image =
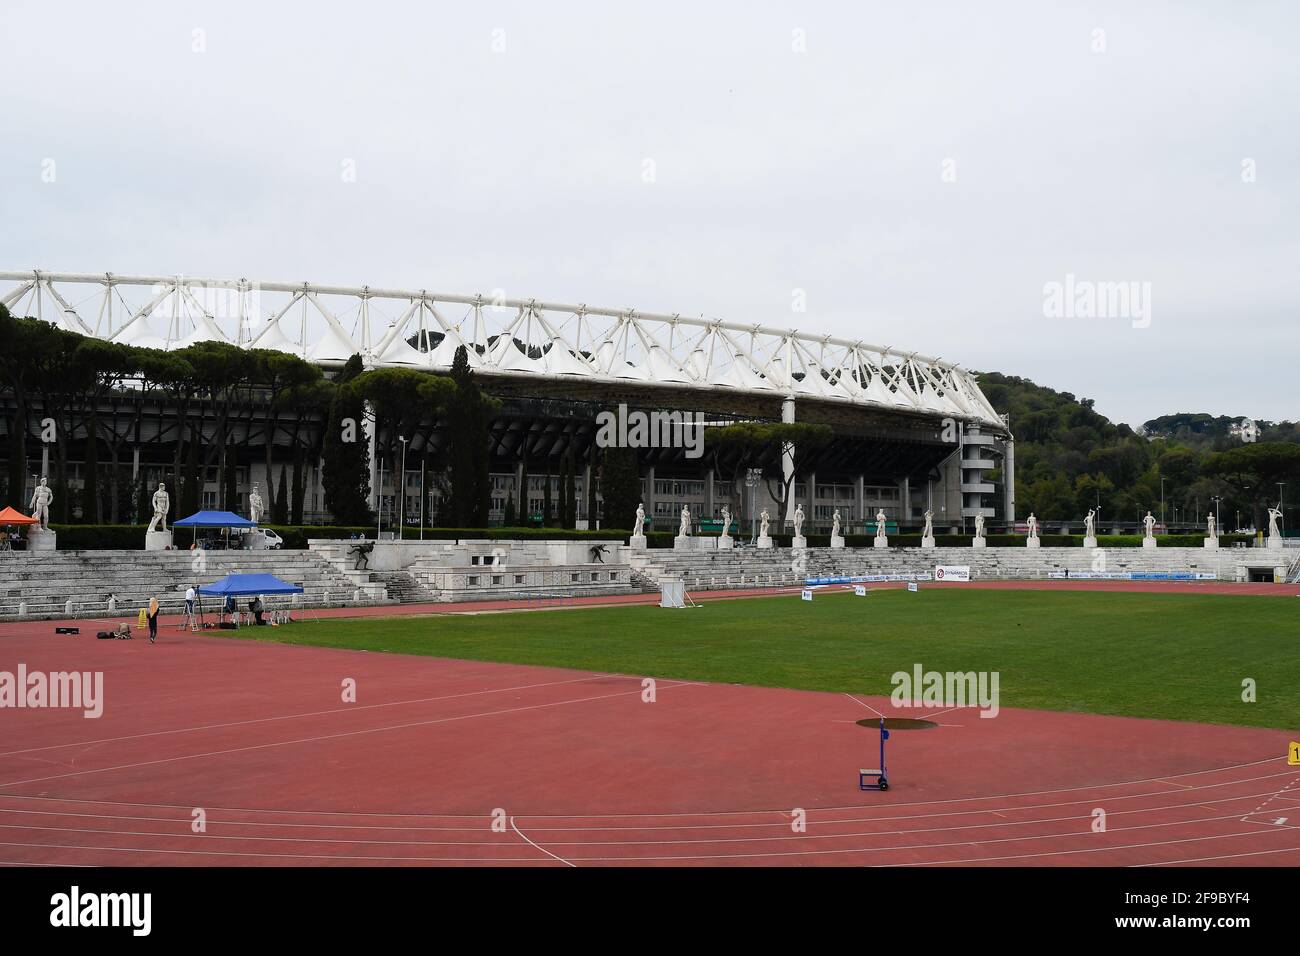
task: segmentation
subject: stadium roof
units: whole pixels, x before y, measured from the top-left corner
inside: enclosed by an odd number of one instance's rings
[[[405,289],[166,276],[55,273],[35,270],[0,272],[0,280],[16,283],[0,297],[17,315],[29,314],[86,335],[143,347],[175,349],[206,340],[283,351],[331,368],[359,353],[368,367],[400,367],[447,371],[458,347],[464,344],[472,366],[485,377],[558,386],[597,385],[625,390],[704,390],[713,394],[804,401],[982,423],[1001,431],[1003,423],[968,371],[943,359],[861,341],[751,323],[606,307]]]

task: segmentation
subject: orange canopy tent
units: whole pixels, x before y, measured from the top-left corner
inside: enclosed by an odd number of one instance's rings
[[[13,525],[30,525],[40,523],[37,519],[24,515],[12,507],[5,507],[0,513],[0,526]]]

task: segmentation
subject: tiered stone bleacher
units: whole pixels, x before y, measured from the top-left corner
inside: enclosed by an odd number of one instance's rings
[[[368,567],[357,570],[356,540],[310,540],[311,549],[328,560],[338,571],[356,583],[377,582],[387,586],[390,597],[403,603],[421,601],[450,602],[632,594],[647,590],[646,581],[638,579],[628,561],[614,556],[622,547],[612,541],[603,542],[612,552],[602,561],[576,560],[589,557],[590,542],[561,541],[471,540],[380,542],[387,549],[383,558],[377,551],[367,558]],[[374,568],[386,560],[399,562],[400,568]]]
[[[303,587],[305,593],[289,598],[267,598],[268,605],[323,606],[382,603],[387,600],[382,585],[360,588],[327,561],[310,551],[210,551],[203,554],[204,568],[195,570],[195,553],[187,551],[88,551],[0,553],[0,618],[31,617],[45,618],[127,616],[156,596],[164,614],[182,611],[186,587],[211,583],[231,573],[268,573]],[[220,599],[203,598],[205,610],[216,613]],[[116,612],[109,612],[109,596],[116,597]]]
[[[681,578],[688,590],[713,590],[744,587],[795,586],[810,578],[933,571],[936,565],[970,566],[972,579],[1003,580],[1044,579],[1068,570],[1073,576],[1082,573],[1186,572],[1211,574],[1221,581],[1243,580],[1243,567],[1266,567],[1274,560],[1265,549],[1139,548],[1106,548],[1102,566],[1092,548],[985,548],[942,547],[932,549],[910,548],[807,548],[802,565],[796,569],[795,552],[790,548],[718,550],[620,549],[619,559],[630,562],[637,572],[656,585],[664,575]]]

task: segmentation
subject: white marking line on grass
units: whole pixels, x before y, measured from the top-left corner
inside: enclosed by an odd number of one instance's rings
[[[510,819],[512,829],[524,840],[532,846],[556,860],[568,866],[576,868],[575,864],[555,854],[536,843],[525,835],[516,825],[513,815]]]
[[[620,677],[625,675],[594,674],[588,677],[466,692],[462,693],[365,705],[350,705],[346,707],[303,713],[273,716],[175,729],[57,744],[0,753],[0,757],[20,756],[44,751],[87,746],[160,736],[234,727],[269,722],[298,719],[382,708],[443,701],[481,695],[585,682],[610,677]]]
[[[639,694],[643,691],[639,687],[634,690],[590,697],[550,702],[513,708],[419,721],[396,725],[301,738],[195,754],[181,755],[136,763],[78,771],[42,777],[0,783],[0,789],[57,779],[124,770],[201,758],[227,755],[298,744],[309,743],[459,721],[481,717],[498,716],[545,708]],[[676,682],[662,682],[659,686],[664,687],[692,685]]]

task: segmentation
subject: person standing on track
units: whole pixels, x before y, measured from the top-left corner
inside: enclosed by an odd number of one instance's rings
[[[160,609],[158,599],[154,597],[150,599],[147,614],[147,619],[149,631],[149,640],[151,644],[155,643],[157,634],[157,621]]]
[[[190,619],[190,623],[193,623],[194,604],[196,597],[195,588],[190,584],[185,594],[185,614]]]

